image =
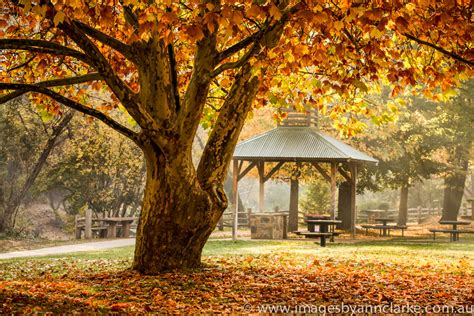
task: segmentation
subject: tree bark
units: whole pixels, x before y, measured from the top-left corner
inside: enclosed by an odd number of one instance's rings
[[[442,220],[457,220],[457,216],[458,217],[462,199],[464,192],[465,183],[467,175],[467,168],[468,164],[466,160],[465,167],[465,172],[455,172],[451,174],[446,176],[444,180],[444,194],[442,214]]]
[[[352,225],[353,219],[352,221],[351,204],[352,187],[351,183],[346,181],[339,185],[338,198],[338,217],[342,222],[338,228],[345,230],[350,230]]]
[[[147,175],[143,205],[138,227],[135,254],[134,269],[146,274],[157,274],[166,270],[193,268],[199,267],[202,249],[211,233],[214,229],[224,209],[212,200],[209,193],[203,190],[197,180],[196,174],[191,159],[183,158],[189,155],[179,155],[179,157],[167,157],[157,146],[150,144],[143,148],[147,165]]]
[[[407,225],[408,215],[408,199],[409,185],[405,184],[401,187],[400,192],[400,200],[398,217],[397,224],[403,226]]]
[[[299,189],[299,183],[298,179],[291,179],[290,182],[290,202],[289,209],[288,230],[290,232],[299,230],[298,229],[298,217],[299,213],[298,209]]]

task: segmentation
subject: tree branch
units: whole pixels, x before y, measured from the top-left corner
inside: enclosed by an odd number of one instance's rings
[[[131,90],[115,72],[105,57],[91,40],[87,37],[85,33],[72,23],[62,22],[58,27],[62,30],[84,51],[85,51],[92,62],[92,66],[101,74],[104,80],[114,94],[135,120],[141,127],[146,126],[151,123],[143,118],[150,117],[140,109],[136,94]]]
[[[136,61],[131,46],[128,45],[115,38],[108,35],[84,23],[75,20],[73,22],[75,26],[91,37],[112,48],[118,52],[131,61],[134,62]]]
[[[239,42],[226,49],[218,54],[217,61],[218,62],[220,62],[225,59],[229,57],[243,49],[255,42],[263,32],[262,30],[259,31],[251,35]]]
[[[130,5],[124,5],[124,4],[123,0],[120,0],[120,4],[122,5],[124,12],[124,17],[127,23],[128,23],[132,26],[135,31],[138,31],[139,27],[138,17],[137,16]]]
[[[172,44],[168,44],[167,48],[168,52],[168,56],[170,61],[170,63],[171,81],[172,85],[175,102],[176,112],[179,112],[180,108],[181,108],[180,101],[178,82],[177,67],[177,63],[173,45]]]
[[[11,72],[17,69],[19,69],[28,65],[37,57],[37,54],[34,54],[34,55],[24,62],[19,65],[14,66],[14,67],[8,69],[7,72]]]
[[[0,49],[20,50],[24,50],[34,52],[51,54],[56,55],[60,55],[73,57],[82,61],[87,64],[91,65],[92,61],[87,55],[81,52],[56,43],[43,40],[17,39],[0,39]]]
[[[97,73],[91,73],[81,76],[66,78],[49,80],[40,82],[33,85],[43,87],[52,87],[70,85],[78,84],[98,80],[102,80],[102,76]],[[18,90],[11,93],[0,97],[0,104],[2,104],[18,97],[30,91],[28,90]]]
[[[210,78],[214,78],[226,70],[238,68],[244,65],[257,51],[259,46],[258,46],[256,42],[240,59],[234,62],[232,62],[226,63],[221,65],[212,72],[209,74]]]
[[[133,131],[122,125],[103,113],[95,109],[84,106],[84,105],[66,97],[47,88],[38,85],[24,84],[4,83],[0,83],[0,90],[17,90],[29,92],[35,92],[43,94],[64,105],[65,106],[87,115],[91,116],[98,119],[110,127],[115,130],[134,141],[137,142],[139,138],[139,134]]]
[[[428,46],[448,56],[460,62],[467,64],[471,66],[474,66],[474,61],[471,61],[466,59],[455,53],[445,50],[445,49],[434,44],[420,39],[408,33],[403,33],[403,35],[412,40],[418,43],[423,45]]]

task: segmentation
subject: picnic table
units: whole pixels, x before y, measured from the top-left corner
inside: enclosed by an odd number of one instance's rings
[[[459,234],[462,233],[474,233],[474,230],[462,230],[458,229],[458,225],[468,225],[472,222],[466,221],[461,221],[443,220],[439,222],[439,224],[444,225],[452,225],[451,229],[430,229],[429,231],[433,233],[433,240],[435,240],[435,236],[436,232],[449,233],[450,235],[450,241],[458,241],[459,239]]]
[[[128,238],[130,235],[130,229],[131,225],[136,218],[134,217],[112,217],[108,218],[105,218],[101,219],[106,225],[107,223],[107,237],[109,238],[113,238],[117,237],[117,226],[121,224],[120,237]]]
[[[389,218],[375,218],[377,219],[373,219],[377,222],[382,222],[382,226],[380,226],[383,232],[383,236],[387,236],[387,230],[388,230],[392,227],[396,227],[394,226],[396,225],[390,226],[386,223],[391,222],[395,221]]]
[[[365,210],[365,212],[367,215],[367,221],[369,224],[373,224],[374,223],[376,218],[380,216],[386,216],[387,211],[383,210],[380,210],[377,209],[373,210]]]
[[[323,219],[304,219],[308,226],[308,232],[295,232],[296,234],[305,236],[307,238],[320,238],[320,243],[321,247],[326,247],[326,237],[333,237],[339,235],[339,233],[332,231],[330,231],[330,227],[343,223],[339,220]],[[319,228],[316,232],[316,227],[317,225]]]
[[[393,222],[394,220],[390,218],[377,218],[373,220],[381,223],[382,224],[372,225],[362,225],[362,228],[365,228],[366,232],[366,236],[368,233],[368,229],[378,229],[379,231],[379,235],[382,236],[387,237],[385,236],[390,236],[390,231],[393,230],[401,230],[402,234],[403,237],[404,235],[404,230],[408,227],[404,225],[391,225],[387,223],[389,222]]]

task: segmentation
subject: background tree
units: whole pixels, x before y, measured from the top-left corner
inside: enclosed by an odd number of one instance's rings
[[[2,141],[0,148],[0,234],[13,233],[17,214],[20,207],[29,193],[36,180],[45,166],[48,158],[58,143],[61,136],[73,117],[74,113],[70,111],[63,115],[52,120],[46,115],[42,116],[27,106],[20,105],[24,100],[12,101],[7,111],[0,112],[0,137]]]
[[[300,207],[304,210],[314,213],[315,211],[320,213],[325,212],[330,213],[331,205],[331,199],[330,190],[328,184],[326,180],[319,178],[313,177],[304,184],[306,184],[304,194],[302,199],[300,203]]]
[[[397,221],[399,225],[406,225],[408,213],[408,199],[409,187],[417,182],[421,182],[440,172],[443,164],[432,157],[440,147],[440,140],[438,136],[436,123],[433,119],[436,108],[433,104],[421,99],[408,99],[403,103],[408,102],[395,123],[386,126],[372,127],[362,136],[356,138],[364,144],[366,150],[379,160],[379,164],[375,166],[369,166],[363,171],[359,184],[360,190],[368,189],[374,191],[379,191],[387,188],[400,190],[399,201],[399,213]],[[386,97],[384,102],[391,102]]]
[[[129,140],[121,135],[112,133],[108,127],[94,122],[86,123],[86,118],[77,118],[74,122],[68,141],[61,146],[61,151],[52,156],[49,163],[48,172],[44,173],[44,185],[40,190],[44,192],[56,191],[60,193],[61,199],[65,200],[68,213],[73,214],[86,207],[98,214],[114,217],[121,216],[131,216],[138,215],[143,194],[143,188],[145,180],[145,166],[140,150]]]
[[[457,220],[464,192],[466,180],[469,170],[469,164],[473,158],[473,154],[474,131],[472,126],[474,126],[474,81],[469,79],[459,90],[459,94],[450,102],[445,105],[442,109],[438,109],[437,124],[443,150],[441,154],[443,160],[446,164],[444,175],[444,184],[443,207],[442,220]]]
[[[457,96],[453,98],[457,91],[451,90],[441,96],[442,100],[438,103],[422,98],[412,98],[406,99],[409,103],[399,116],[396,123],[388,127],[373,127],[363,136],[357,137],[380,162],[378,166],[369,168],[360,181],[360,188],[378,191],[387,188],[400,189],[399,218],[399,224],[406,224],[408,205],[408,191],[410,186],[436,175],[444,175],[445,183],[443,203],[443,218],[456,219],[460,208],[472,149],[473,133],[470,127],[473,121],[471,81],[464,84],[457,92]]]
[[[173,1],[107,0],[99,4],[94,1],[30,1],[2,0],[1,25],[6,31],[0,42],[0,49],[4,49],[1,67],[0,89],[10,91],[1,97],[0,103],[31,91],[34,101],[47,105],[53,113],[62,104],[98,119],[134,141],[143,151],[147,166],[147,179],[133,265],[134,269],[146,273],[157,273],[169,269],[199,267],[202,248],[228,203],[222,187],[230,160],[244,122],[253,105],[265,105],[270,91],[278,98],[296,104],[309,101],[316,108],[332,98],[339,103],[330,110],[334,118],[347,117],[339,126],[346,128],[357,119],[349,115],[371,115],[369,108],[354,96],[368,89],[370,81],[385,77],[393,85],[395,94],[405,86],[425,81],[427,89],[440,86],[446,88],[458,80],[457,72],[471,72],[472,30],[470,5],[443,1],[400,2],[396,1],[359,3],[345,0],[317,2],[301,1]],[[192,160],[192,143],[201,119],[205,117],[207,106],[214,110],[213,127],[198,167],[194,167]],[[82,83],[92,82],[89,87],[108,90],[112,102],[93,101]],[[118,105],[134,119],[135,126],[119,123],[107,110]],[[281,82],[291,74],[300,74],[299,89],[294,88],[295,81],[280,90]],[[309,86],[312,94],[305,93]]]

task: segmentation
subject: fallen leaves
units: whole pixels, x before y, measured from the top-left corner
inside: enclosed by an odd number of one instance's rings
[[[414,265],[413,261],[389,260],[380,263],[380,257],[356,256],[349,258],[343,258],[283,253],[253,256],[216,256],[204,258],[204,268],[194,271],[166,273],[158,276],[143,276],[126,269],[131,263],[126,260],[87,260],[55,259],[5,262],[0,264],[0,304],[4,312],[80,312],[87,311],[110,312],[207,312],[211,311],[228,312],[241,312],[245,303],[255,307],[261,304],[301,305],[305,304],[324,305],[345,303],[350,304],[415,304],[423,306],[473,304],[473,264],[468,258],[454,259],[451,265],[446,262]]]

